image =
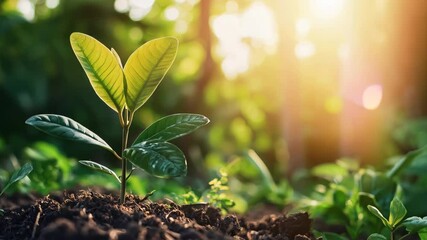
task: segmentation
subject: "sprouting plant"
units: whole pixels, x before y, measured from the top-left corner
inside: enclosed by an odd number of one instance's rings
[[[228,180],[228,174],[223,170],[219,170],[219,176],[209,181],[209,188],[202,193],[201,196],[197,194],[191,190],[183,194],[173,196],[175,201],[182,204],[191,204],[189,205],[198,204],[205,204],[209,203],[209,204],[222,210],[223,214],[229,211],[229,209],[235,206],[235,202],[228,197],[227,192],[229,191]]]
[[[235,205],[234,201],[228,198],[225,192],[229,190],[228,183],[228,176],[226,172],[221,170],[220,169],[220,174],[219,178],[215,178],[213,179],[209,182],[210,188],[207,192],[205,197],[209,203],[216,207],[217,207],[225,211],[227,211]]]
[[[26,163],[18,170],[14,172],[8,181],[4,186],[1,192],[0,191],[0,196],[14,183],[21,180],[22,179],[28,175],[33,169],[32,164],[30,163]],[[1,208],[0,211],[0,215],[3,214],[3,210]]]
[[[396,239],[395,234],[401,227],[406,227],[407,234],[398,239],[403,239],[413,234],[417,234],[418,232],[419,237],[423,240],[427,239],[427,236],[425,235],[427,228],[427,217],[422,218],[418,217],[410,217],[404,220],[403,220],[407,214],[407,210],[403,204],[398,198],[394,198],[390,204],[390,210],[389,219],[385,218],[378,208],[374,206],[370,205],[367,206],[369,211],[374,215],[381,220],[384,226],[390,230],[390,239],[392,240]],[[383,235],[378,233],[374,233],[369,236],[368,240],[387,240],[388,238]]]
[[[121,183],[120,200],[121,204],[125,201],[126,183],[135,166],[140,168],[155,176],[162,177],[171,177],[182,176],[187,173],[187,166],[185,156],[177,146],[173,145],[169,141],[187,134],[208,123],[209,119],[204,116],[196,114],[175,114],[164,117],[155,122],[144,130],[128,148],[128,135],[135,113],[150,97],[156,89],[174,61],[177,52],[178,40],[172,37],[165,37],[152,40],[144,44],[132,53],[124,67],[118,55],[114,49],[110,50],[91,36],[81,33],[72,33],[70,37],[71,46],[97,95],[111,108],[117,113],[122,130],[122,147],[120,155],[100,137],[79,123],[67,117],[54,114],[43,114],[30,117],[26,123],[48,134],[65,139],[99,146],[109,151],[122,162],[120,177],[112,170],[98,163],[91,161],[80,161],[81,164],[114,176]],[[132,170],[127,174],[129,160],[132,164]]]

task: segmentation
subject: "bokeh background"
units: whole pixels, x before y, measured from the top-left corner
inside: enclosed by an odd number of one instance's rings
[[[70,47],[69,37],[72,32],[83,32],[93,36],[110,48],[114,47],[124,62],[137,47],[151,39],[164,36],[176,36],[180,41],[177,59],[155,94],[136,115],[130,138],[134,138],[143,128],[164,115],[181,112],[201,113],[212,119],[209,125],[176,142],[188,157],[189,176],[175,181],[182,185],[203,188],[219,169],[232,163],[249,149],[255,149],[276,180],[291,176],[295,171],[345,157],[354,159],[365,165],[386,166],[390,157],[403,153],[427,143],[426,101],[427,97],[427,3],[423,1],[377,0],[173,0],[0,0],[0,160],[5,170],[29,159],[41,159],[40,165],[58,178],[65,179],[73,175],[63,170],[75,165],[76,159],[91,159],[112,167],[120,166],[108,152],[88,146],[56,140],[25,125],[25,120],[31,115],[41,113],[54,113],[69,116],[97,133],[115,148],[120,149],[121,131],[116,114],[97,98]],[[134,191],[144,192],[153,181],[168,188],[173,183],[144,176],[146,180],[131,180]],[[96,182],[88,169],[81,181]],[[244,174],[248,179],[252,176],[249,170]]]

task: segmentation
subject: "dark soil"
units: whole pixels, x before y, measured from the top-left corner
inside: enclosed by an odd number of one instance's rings
[[[125,204],[119,205],[116,195],[104,194],[90,191],[84,191],[64,193],[63,196],[49,196],[39,199],[28,197],[8,199],[3,198],[0,202],[0,207],[5,209],[4,215],[0,217],[0,239],[10,240],[17,239],[21,240],[28,239],[92,240],[97,239],[123,240],[132,239],[260,239],[296,239],[300,240],[309,239],[315,239],[311,232],[311,221],[306,213],[300,213],[288,216],[282,214],[265,216],[260,219],[252,221],[231,214],[224,216],[220,215],[220,210],[203,204],[189,205],[178,205],[172,202],[154,203],[146,199],[132,195],[128,195]],[[19,202],[20,206],[14,204]],[[25,202],[29,203],[24,207]]]

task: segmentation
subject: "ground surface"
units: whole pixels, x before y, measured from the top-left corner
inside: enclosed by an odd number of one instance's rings
[[[179,206],[172,202],[158,203],[129,194],[124,205],[118,204],[117,196],[108,194],[102,194],[90,191],[67,192],[60,196],[56,196],[32,199],[30,195],[11,198],[1,198],[0,207],[5,209],[5,214],[0,217],[0,239],[18,240],[31,239],[59,239],[63,240],[76,239],[80,240],[107,239],[113,240],[144,239],[263,239],[278,239],[282,240],[293,239],[301,240],[308,239],[315,239],[310,232],[311,228],[311,221],[306,213],[302,213],[286,216],[280,214],[276,215],[259,216],[258,220],[250,220],[232,215],[221,216],[219,209],[203,205],[185,205]]]

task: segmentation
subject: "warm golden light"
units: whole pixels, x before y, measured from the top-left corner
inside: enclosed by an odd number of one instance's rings
[[[338,16],[342,11],[344,7],[345,0],[311,0],[310,3],[310,8],[313,14],[314,15],[320,18],[325,19],[330,19]]]
[[[383,91],[382,86],[378,84],[374,84],[374,85],[369,86],[364,90],[363,95],[363,107],[369,110],[373,110],[379,107],[380,104],[382,99]]]
[[[262,47],[266,53],[274,52],[278,39],[276,27],[271,10],[263,2],[253,2],[250,6],[240,13],[236,13],[237,7],[234,2],[229,2],[228,5],[229,12],[214,17],[211,23],[213,31],[219,42],[218,46],[215,49],[215,53],[222,58],[221,69],[227,79],[235,79],[238,75],[243,73],[248,70],[253,59],[251,45],[256,45],[257,48]],[[247,39],[251,39],[249,44]]]
[[[313,43],[308,41],[298,43],[295,47],[295,54],[298,59],[302,59],[307,58],[315,54],[316,49]]]
[[[306,18],[298,18],[295,25],[296,36],[301,38],[306,36],[309,32],[311,28],[311,24],[309,20]]]

